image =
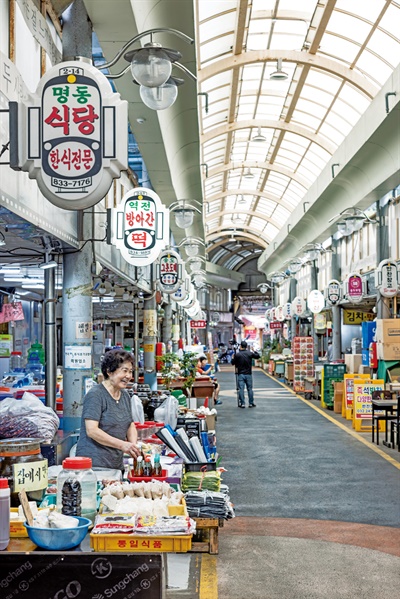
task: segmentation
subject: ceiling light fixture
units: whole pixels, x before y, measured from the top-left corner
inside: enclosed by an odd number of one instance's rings
[[[131,297],[131,295],[127,288],[126,289],[125,287],[124,292],[122,296],[122,300],[126,301],[130,299]]]
[[[58,265],[56,261],[52,260],[48,261],[46,261],[40,264],[39,263],[39,268],[44,270],[49,269],[56,268]]]
[[[238,200],[237,203],[240,204],[246,204],[246,201],[243,195],[240,195]]]
[[[329,220],[330,223],[340,217],[343,219],[336,223],[338,228],[339,233],[344,236],[348,236],[357,231],[361,230],[364,224],[378,224],[378,220],[369,218],[366,213],[360,209],[356,207],[350,207],[341,212],[340,214],[334,217]]]
[[[202,204],[196,200],[188,200],[184,199],[172,203],[169,207],[170,212],[174,213],[176,226],[183,229],[188,228],[193,224],[194,216],[196,212],[202,215]]]
[[[261,127],[258,127],[257,134],[252,137],[251,140],[251,141],[260,142],[266,142],[267,140],[267,139],[261,132]]]
[[[105,283],[105,279],[103,277],[100,287],[98,289],[99,294],[103,295],[105,294],[107,290],[104,283]]]
[[[243,178],[249,179],[253,179],[255,176],[253,172],[248,168],[243,175]]]
[[[116,292],[114,284],[114,281],[111,286],[111,288],[108,294],[109,297],[114,297],[116,296]]]
[[[285,80],[288,78],[288,74],[282,70],[282,59],[278,59],[277,62],[277,69],[271,73],[269,79],[272,80]]]

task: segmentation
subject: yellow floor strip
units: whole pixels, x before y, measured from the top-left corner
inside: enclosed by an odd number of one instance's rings
[[[217,567],[217,560],[216,556],[206,554],[202,554],[200,578],[200,584],[199,599],[218,599],[218,590]]]
[[[348,428],[324,410],[310,403],[310,401],[295,393],[291,388],[277,380],[272,376],[263,370],[261,370],[265,375],[289,391],[307,405],[316,411],[357,440],[379,455],[400,471],[400,463],[388,455],[378,447],[369,442],[365,438],[360,437],[358,433]]]

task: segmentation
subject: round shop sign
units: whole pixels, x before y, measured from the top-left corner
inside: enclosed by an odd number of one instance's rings
[[[276,319],[276,309],[277,308],[273,307],[270,312],[270,317],[271,321],[275,321]]]
[[[265,315],[266,320],[269,320],[267,321],[271,320],[271,309],[267,309],[269,310],[266,310]]]
[[[337,280],[330,280],[327,287],[325,291],[325,295],[327,300],[330,304],[335,305],[341,298],[341,285],[339,281]]]
[[[292,305],[289,301],[288,303],[284,304],[283,309],[284,320],[290,320],[293,314]]]
[[[276,309],[275,317],[279,322],[283,322],[285,319],[285,318],[282,305],[278,305]]]
[[[298,316],[302,316],[306,310],[306,304],[304,299],[298,296],[296,297],[295,297],[292,303],[292,307],[293,315]]]
[[[315,314],[321,312],[325,305],[325,302],[323,294],[318,290],[312,290],[307,299],[307,305],[310,311]]]
[[[359,274],[353,273],[349,274],[345,282],[345,294],[348,299],[353,303],[359,303],[362,301],[364,293],[364,287],[362,278]]]
[[[163,250],[159,256],[156,270],[157,274],[157,280],[160,290],[168,294],[172,294],[178,290],[182,282],[182,262],[178,253],[169,249]]]
[[[381,295],[385,297],[393,297],[397,294],[398,288],[398,284],[399,272],[397,264],[388,260],[384,260],[380,262],[375,273],[375,285],[379,290]]]

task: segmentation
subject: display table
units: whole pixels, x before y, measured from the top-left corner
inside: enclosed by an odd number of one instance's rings
[[[380,420],[385,422],[385,439],[382,443],[386,446],[391,447],[391,443],[388,443],[387,434],[389,421],[397,419],[397,412],[393,413],[395,408],[399,409],[400,400],[380,399],[372,399],[372,443],[374,443],[375,437],[375,421],[376,423],[376,442],[379,446],[379,422]],[[384,416],[379,416],[375,415],[375,412],[384,410]]]

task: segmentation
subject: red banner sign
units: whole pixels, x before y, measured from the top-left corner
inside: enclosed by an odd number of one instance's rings
[[[283,322],[271,322],[270,325],[269,324],[271,330],[280,329],[283,327]]]
[[[190,323],[190,327],[193,328],[206,328],[206,324],[207,324],[205,320],[191,320]]]

